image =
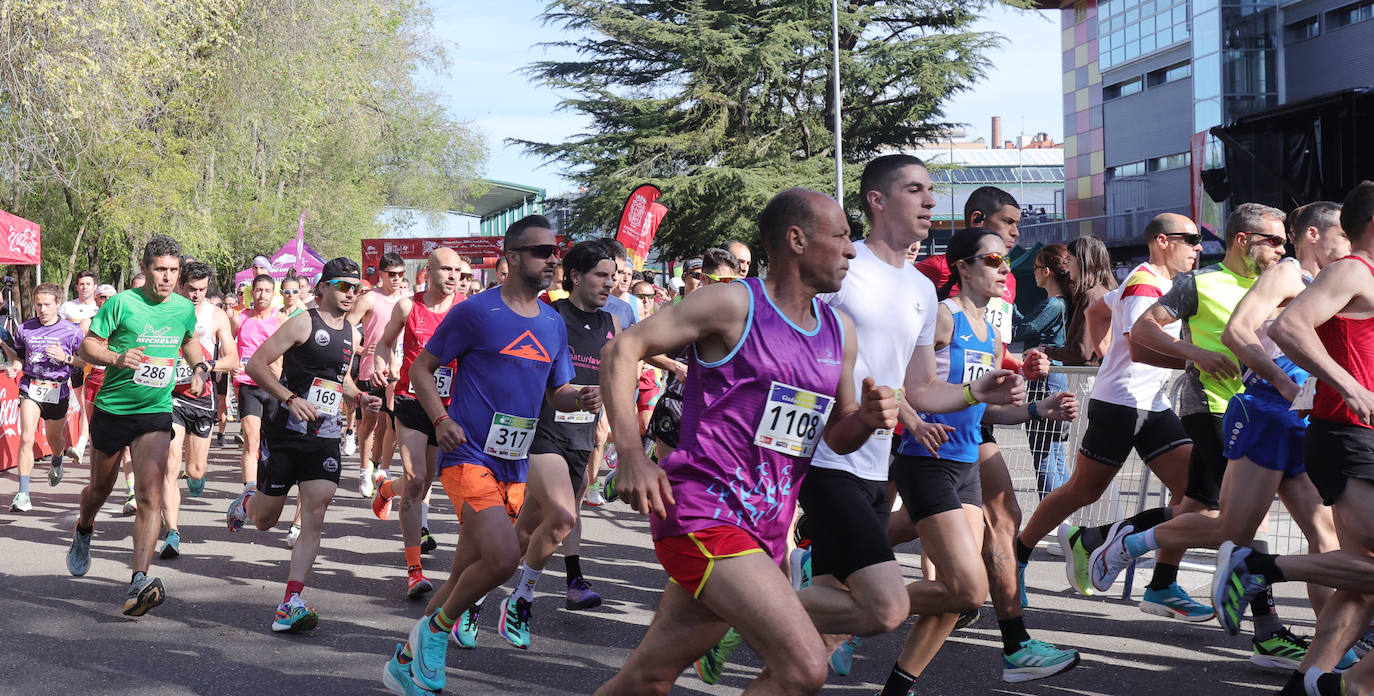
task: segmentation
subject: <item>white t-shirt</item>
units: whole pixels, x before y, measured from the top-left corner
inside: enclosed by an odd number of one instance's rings
[[[1171,408],[1168,394],[1170,383],[1170,370],[1132,361],[1126,334],[1138,318],[1172,287],[1172,280],[1161,276],[1147,263],[1142,263],[1134,269],[1121,286],[1104,296],[1104,301],[1112,313],[1112,341],[1101,364],[1091,398],[1108,403],[1150,411],[1160,411]],[[1169,335],[1178,338],[1183,322],[1174,322],[1164,328]]]
[[[59,317],[78,324],[93,317],[97,313],[97,308],[94,302],[87,304],[77,300],[67,300],[60,305],[58,309]]]
[[[856,399],[860,393],[863,380],[871,376],[878,385],[896,389],[901,387],[916,346],[933,346],[938,304],[936,291],[932,283],[910,263],[895,268],[879,259],[860,241],[855,244],[857,257],[852,260],[839,292],[821,296],[822,300],[849,315],[855,324],[858,350],[853,373]],[[847,455],[836,454],[822,439],[814,455],[811,466],[850,472],[860,478],[875,481],[887,481],[892,434],[874,435],[858,450]]]

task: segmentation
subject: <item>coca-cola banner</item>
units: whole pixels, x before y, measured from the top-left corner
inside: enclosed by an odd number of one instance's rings
[[[17,380],[6,375],[4,371],[0,371],[0,471],[17,466],[17,457],[20,441],[19,394]]]
[[[645,184],[636,188],[629,196],[624,207],[615,239],[626,247],[628,257],[636,270],[642,270],[658,226],[668,211],[666,207],[656,202],[661,192],[656,186]]]
[[[0,210],[0,235],[6,243],[0,245],[0,264],[21,265],[35,265],[41,263],[40,225]]]

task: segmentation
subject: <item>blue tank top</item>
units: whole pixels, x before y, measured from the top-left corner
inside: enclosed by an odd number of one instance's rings
[[[954,328],[950,344],[936,352],[937,378],[952,384],[962,384],[971,382],[996,368],[997,335],[988,321],[984,319],[984,338],[978,338],[968,317],[956,300],[950,298],[941,303],[953,314]],[[938,458],[969,463],[978,461],[978,448],[982,441],[981,421],[987,405],[980,403],[956,412],[944,414],[919,413],[923,421],[949,425],[956,430],[948,434],[951,439],[939,449]],[[899,448],[900,455],[936,457],[909,434],[904,433]]]
[[[1275,364],[1297,385],[1302,386],[1309,376],[1309,372],[1293,363],[1268,336],[1268,329],[1273,322],[1272,318],[1265,322],[1258,333],[1261,343]],[[1245,393],[1254,397],[1285,404],[1289,403],[1273,385],[1251,369],[1242,364],[1242,381]],[[1314,278],[1302,272],[1302,280],[1305,286],[1310,286]],[[1295,257],[1285,257],[1280,263],[1299,263]]]

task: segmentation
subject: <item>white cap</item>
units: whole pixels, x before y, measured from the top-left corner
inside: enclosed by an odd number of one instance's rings
[[[679,277],[673,277],[669,279],[669,284],[674,291],[680,293],[684,289],[685,285],[683,280]]]
[[[259,255],[254,258],[252,264],[253,267],[263,267],[272,270],[272,265],[270,261],[267,257]]]
[[[113,296],[118,293],[113,286],[109,284],[104,284],[99,286],[97,292],[97,296]]]

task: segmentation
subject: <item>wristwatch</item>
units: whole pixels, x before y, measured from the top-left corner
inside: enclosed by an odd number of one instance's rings
[[[207,373],[212,372],[212,367],[209,363],[205,361],[201,361],[194,366],[194,371],[199,371],[203,370]]]

